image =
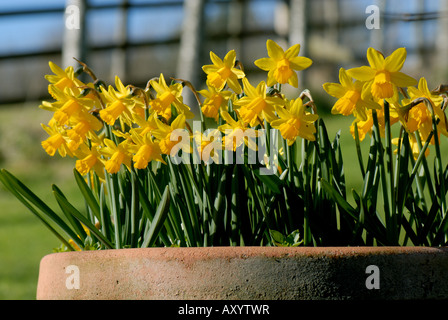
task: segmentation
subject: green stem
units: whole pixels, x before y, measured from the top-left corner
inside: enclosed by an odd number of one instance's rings
[[[386,164],[388,173],[389,181],[389,191],[391,203],[391,218],[393,229],[396,233],[395,236],[398,236],[399,232],[398,227],[396,211],[396,204],[394,176],[393,160],[392,139],[391,135],[390,112],[390,107],[388,102],[384,99],[384,106],[385,128],[385,140],[386,156],[387,154],[386,160]]]

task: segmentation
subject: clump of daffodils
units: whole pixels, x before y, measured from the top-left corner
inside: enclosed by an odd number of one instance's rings
[[[297,71],[307,68],[313,63],[309,58],[299,56],[300,45],[295,45],[285,51],[272,40],[267,40],[268,57],[255,61],[255,65],[268,72],[267,80],[256,84],[251,83],[237,60],[235,50],[228,52],[223,59],[210,51],[211,64],[203,66],[203,70],[207,75],[206,88],[196,91],[188,81],[177,79],[166,79],[163,74],[149,81],[146,88],[138,88],[132,85],[124,85],[119,77],[115,77],[115,86],[105,86],[84,63],[82,69],[92,77],[92,82],[86,83],[80,81],[72,66],[64,70],[50,61],[49,65],[54,74],[46,76],[49,83],[48,90],[53,98],[54,102],[44,101],[40,107],[53,113],[51,120],[43,126],[49,137],[41,144],[50,157],[58,153],[63,157],[68,156],[76,158],[76,168],[83,176],[92,171],[102,178],[105,173],[116,174],[123,166],[144,169],[153,161],[166,164],[166,157],[182,152],[188,154],[196,147],[202,160],[207,163],[211,158],[219,164],[219,150],[234,150],[243,143],[253,150],[257,149],[256,138],[258,134],[257,130],[269,124],[273,129],[278,129],[289,146],[299,137],[312,141],[316,130],[314,124],[318,118],[299,97],[290,101],[276,88],[283,83],[298,87]],[[202,118],[213,118],[218,126],[210,132],[193,131],[188,121],[195,117],[190,106],[184,103],[182,93],[186,87],[192,89],[197,99]],[[203,151],[212,147],[212,151],[205,155]]]
[[[48,135],[41,145],[50,156],[58,155],[76,159],[74,175],[85,201],[87,211],[79,212],[57,186],[53,186],[53,193],[68,223],[7,171],[0,169],[0,181],[56,234],[63,244],[60,250],[79,250],[163,246],[283,245],[287,246],[394,245],[447,245],[448,210],[446,176],[448,169],[443,163],[439,135],[448,135],[447,120],[445,116],[447,85],[431,91],[425,79],[416,80],[402,72],[407,50],[400,48],[387,57],[373,48],[367,50],[368,65],[339,71],[339,83],[324,83],[323,89],[336,99],[331,112],[356,118],[351,126],[363,181],[362,190],[352,189],[353,204],[349,202],[342,151],[339,133],[331,141],[323,120],[319,118],[311,93],[306,89],[291,99],[281,92],[282,86],[299,87],[297,72],[311,66],[312,60],[299,56],[300,46],[294,45],[285,50],[273,41],[267,40],[267,56],[255,61],[255,65],[267,73],[266,79],[257,83],[247,76],[233,49],[222,58],[211,51],[211,63],[202,67],[207,81],[197,91],[188,80],[167,77],[161,72],[143,88],[124,83],[116,76],[114,85],[105,85],[83,62],[78,70],[69,67],[64,70],[50,61],[50,67],[54,74],[46,76],[53,101],[44,101],[40,107],[53,113],[50,122],[41,125]],[[360,143],[368,135],[372,135],[368,157],[363,160]],[[186,105],[183,90],[192,90],[198,105]],[[427,158],[431,143],[435,150],[433,171]],[[83,82],[77,77],[83,72],[90,76],[92,82]],[[47,220],[53,222],[62,232],[55,230]],[[390,128],[396,124],[401,124],[397,131]]]
[[[443,96],[429,90],[426,79],[422,78],[418,81],[401,71],[406,58],[407,53],[405,48],[400,48],[394,51],[390,56],[386,57],[380,52],[370,47],[367,51],[367,59],[370,65],[353,68],[348,70],[341,68],[339,72],[339,83],[326,83],[322,86],[326,92],[337,99],[332,109],[332,113],[346,116],[353,115],[355,119],[352,125],[351,130],[353,136],[363,140],[367,133],[371,134],[374,125],[373,112],[377,117],[382,136],[384,135],[385,119],[384,106],[386,102],[390,108],[388,120],[390,124],[400,123],[409,135],[409,141],[414,151],[415,159],[419,153],[418,140],[426,141],[433,130],[433,116],[437,119],[437,132],[448,136],[446,119],[444,111]],[[434,137],[430,141],[434,145]],[[398,143],[398,139],[394,139],[394,143]]]

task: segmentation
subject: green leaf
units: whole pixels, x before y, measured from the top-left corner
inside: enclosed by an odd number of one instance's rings
[[[32,203],[28,202],[17,190],[14,184],[11,179],[17,179],[13,176],[4,169],[0,173],[0,180],[10,192],[44,224],[70,251],[74,251],[74,249],[64,237],[46,220],[44,216],[46,216],[54,221],[53,217],[51,212],[43,211],[43,216],[33,207]],[[68,236],[73,238],[73,234],[76,240],[76,234],[62,221],[57,220],[63,223],[56,223]]]
[[[283,182],[278,176],[273,174],[271,175],[265,175],[261,174],[257,169],[253,171],[257,178],[267,186],[275,193],[279,194],[281,193],[280,188],[283,184]]]
[[[83,242],[81,246],[79,247],[84,247],[84,242],[87,236],[87,235],[83,227],[78,220],[74,218],[67,209],[59,204],[61,209],[64,214],[69,222],[73,226],[74,230],[81,239]],[[63,197],[67,200],[66,198],[57,186],[54,185],[53,188],[58,190]],[[77,236],[76,238],[72,240],[77,240]]]
[[[279,232],[275,230],[269,230],[270,235],[273,242],[276,246],[285,247],[296,247],[302,244],[304,239],[300,239],[300,234],[299,230],[295,230],[287,236],[285,236]]]
[[[321,181],[323,187],[338,204],[341,208],[351,216],[356,222],[358,219],[358,214],[357,210],[350,205],[333,186],[329,183],[323,179],[319,180]]]
[[[107,248],[112,249],[113,247],[112,243],[107,239],[104,236],[91,222],[72,205],[68,201],[59,189],[55,186],[53,186],[53,192],[57,201],[61,207],[74,217],[79,220],[82,224],[104,244]]]
[[[279,232],[275,230],[269,230],[269,232],[271,236],[273,243],[278,246],[283,246],[284,242],[285,242],[285,238],[282,233]]]
[[[170,193],[168,184],[165,188],[161,201],[158,206],[153,220],[151,222],[150,228],[142,245],[142,247],[148,247],[152,246],[157,239],[159,231],[160,231],[168,215],[170,204]]]
[[[10,173],[3,168],[0,175],[4,178],[2,180],[9,186],[9,190],[13,192],[16,196],[19,195],[21,196],[17,198],[23,203],[31,210],[32,206],[33,205],[52,221],[58,225],[69,237],[73,239],[77,238],[77,236],[69,226],[47,205],[36,195],[27,187],[19,180]],[[35,215],[38,211],[32,210]]]
[[[97,219],[100,220],[101,215],[100,212],[100,208],[98,202],[92,192],[90,188],[81,174],[75,169],[74,168],[74,173],[75,179],[80,190],[87,204]]]

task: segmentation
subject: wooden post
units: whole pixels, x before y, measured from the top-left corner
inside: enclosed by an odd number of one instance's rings
[[[175,77],[190,81],[194,87],[198,89],[200,69],[201,48],[204,13],[204,0],[184,0],[184,18],[180,44],[177,71]],[[193,109],[195,103],[194,96],[186,89],[184,93],[184,103],[188,105]]]
[[[445,85],[448,81],[447,79],[448,77],[448,19],[441,15],[438,19],[438,27],[436,35],[436,39],[435,43],[436,49],[435,69],[436,79]],[[448,0],[439,0],[439,13],[442,14],[448,12]],[[438,85],[438,83],[434,85]]]
[[[301,46],[300,53],[301,56],[306,56],[308,48],[307,47],[307,20],[309,16],[309,5],[308,0],[290,0],[290,16],[289,18],[290,22],[289,45],[291,46],[298,43]],[[299,87],[303,87],[306,69],[298,73],[299,83]]]
[[[244,14],[245,6],[242,0],[231,0],[228,6],[229,11],[228,14],[228,22],[227,29],[229,33],[229,37],[227,41],[227,51],[234,49],[237,53],[238,56],[242,56],[242,44],[241,33],[243,29],[244,19]]]
[[[62,64],[64,68],[70,66],[78,66],[78,63],[73,58],[83,61],[86,61],[86,52],[85,47],[86,35],[85,14],[87,6],[87,0],[67,0],[64,21],[65,27],[64,32],[62,52]]]
[[[117,25],[114,36],[117,46],[112,53],[111,70],[111,79],[115,79],[115,76],[119,76],[122,81],[126,81],[127,73],[127,62],[126,46],[128,34],[128,14],[129,0],[122,0],[120,7],[120,20]]]

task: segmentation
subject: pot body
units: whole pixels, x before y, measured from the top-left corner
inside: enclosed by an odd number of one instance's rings
[[[316,300],[330,299],[334,300],[351,299],[448,299],[448,250],[444,248],[398,247],[315,247],[311,248],[263,247],[208,247],[204,248],[149,248],[57,253],[47,255],[41,260],[36,299],[105,299],[192,300],[196,299],[235,300]]]

